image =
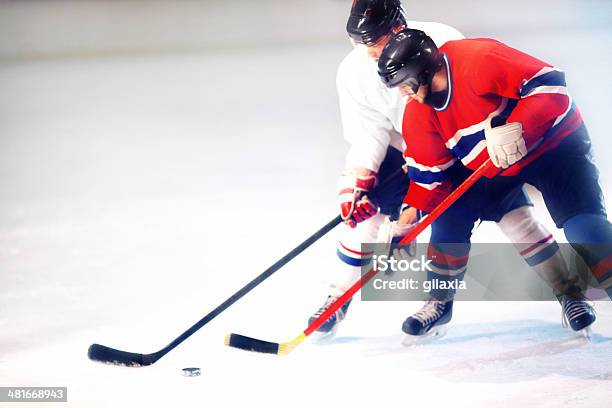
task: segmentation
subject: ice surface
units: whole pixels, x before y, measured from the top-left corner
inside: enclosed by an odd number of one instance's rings
[[[322,347],[305,342],[288,357],[257,355],[223,347],[223,335],[232,331],[272,341],[288,341],[305,328],[307,317],[324,301],[328,276],[335,263],[333,234],[324,239],[152,367],[136,369],[107,366],[87,361],[86,350],[92,341],[133,352],[152,352],[163,346],[335,215],[335,176],[340,171],[346,145],[342,142],[334,86],[334,69],[348,49],[345,42],[294,47],[239,49],[199,53],[4,62],[0,67],[0,386],[42,385],[68,386],[68,407],[264,406],[374,406],[529,407],[604,406],[612,395],[612,305],[598,302],[593,342],[587,343],[560,325],[560,306],[552,303],[458,303],[448,335],[435,343],[409,348],[401,347],[401,323],[419,304],[354,302],[334,342]],[[608,128],[611,59],[609,30],[547,31],[536,37],[504,31],[503,38],[567,69],[571,88],[592,132],[606,192],[612,191],[611,145]],[[475,236],[478,241],[503,241],[495,226],[483,225]],[[597,63],[585,63],[566,51],[580,43],[586,56],[599,50]],[[182,367],[202,367],[201,377],[184,378]],[[537,210],[552,229],[540,201]],[[285,61],[292,61],[291,71],[280,68]]]

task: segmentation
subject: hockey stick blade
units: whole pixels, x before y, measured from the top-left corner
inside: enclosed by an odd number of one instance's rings
[[[225,343],[226,345],[234,348],[238,348],[243,350],[263,353],[272,354],[278,354],[279,348],[279,343],[275,343],[256,339],[238,334],[233,333],[226,336]]]
[[[243,350],[282,355],[290,352],[328,320],[331,316],[348,301],[368,282],[380,272],[373,267],[369,272],[364,275],[358,280],[346,291],[338,298],[301,333],[292,341],[285,343],[276,343],[260,340],[237,334],[231,334],[226,337],[225,344],[231,347],[238,348]],[[474,184],[488,171],[494,167],[490,159],[488,159],[452,192],[433,210],[416,225],[399,243],[407,245],[412,241],[423,231]]]
[[[293,340],[289,342],[279,343],[265,341],[238,334],[233,333],[226,336],[225,341],[225,345],[247,351],[249,351],[270,354],[285,355],[292,351],[300,342],[306,338],[305,334],[301,334]]]
[[[88,350],[88,355],[89,359],[95,361],[107,364],[130,367],[138,367],[151,365],[157,361],[163,354],[159,356],[159,353],[143,354],[127,352],[115,349],[99,344],[92,344]]]

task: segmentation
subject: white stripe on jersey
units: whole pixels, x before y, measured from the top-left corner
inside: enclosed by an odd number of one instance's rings
[[[568,87],[562,86],[540,86],[533,89],[527,94],[520,99],[523,99],[536,94],[549,94],[553,93],[565,95],[569,95],[567,88]]]
[[[467,166],[467,165],[475,159],[481,152],[487,148],[487,144],[486,139],[482,139],[470,152],[470,153],[461,159],[462,163]]]
[[[446,147],[450,150],[454,148],[458,144],[462,137],[474,134],[485,129],[485,128],[489,126],[490,120],[494,117],[498,116],[507,106],[508,102],[508,98],[503,98],[498,108],[494,112],[490,113],[486,119],[479,123],[475,124],[463,129],[459,129],[452,138],[451,138],[445,143]]]
[[[430,184],[426,184],[417,182],[414,183],[426,189],[431,191],[438,187],[438,186],[442,184],[439,182],[435,182]]]
[[[408,166],[414,168],[418,169],[420,171],[427,171],[437,173],[445,170],[451,167],[455,162],[457,158],[453,158],[447,162],[440,165],[434,166],[426,166],[416,162],[412,157],[405,157],[405,160]]]

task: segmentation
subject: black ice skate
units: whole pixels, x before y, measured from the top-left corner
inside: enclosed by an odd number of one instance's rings
[[[559,296],[558,299],[562,307],[562,323],[563,327],[571,327],[572,330],[580,333],[589,340],[591,336],[591,326],[596,319],[594,308],[589,303],[582,294],[580,288],[574,285],[573,284],[566,293]]]
[[[419,343],[437,337],[443,336],[446,332],[446,325],[450,322],[452,315],[453,300],[441,301],[434,299],[430,299],[420,310],[405,320],[401,329],[408,335],[403,342],[404,345],[410,345]]]
[[[333,314],[332,314],[328,320],[319,327],[316,332],[317,336],[313,339],[317,342],[321,342],[332,339],[335,335],[338,329],[339,324],[345,317],[352,299],[349,299],[348,301]],[[315,312],[309,319],[309,325],[326,311],[332,303],[334,303],[338,298],[338,296],[329,295],[324,305]]]

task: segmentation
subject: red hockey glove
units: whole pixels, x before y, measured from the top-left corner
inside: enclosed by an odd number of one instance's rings
[[[352,228],[356,227],[357,223],[362,222],[372,217],[378,213],[378,207],[367,197],[367,193],[373,188],[376,182],[376,174],[364,176],[357,175],[353,170],[343,172],[338,182],[338,197],[341,215],[344,222]]]

